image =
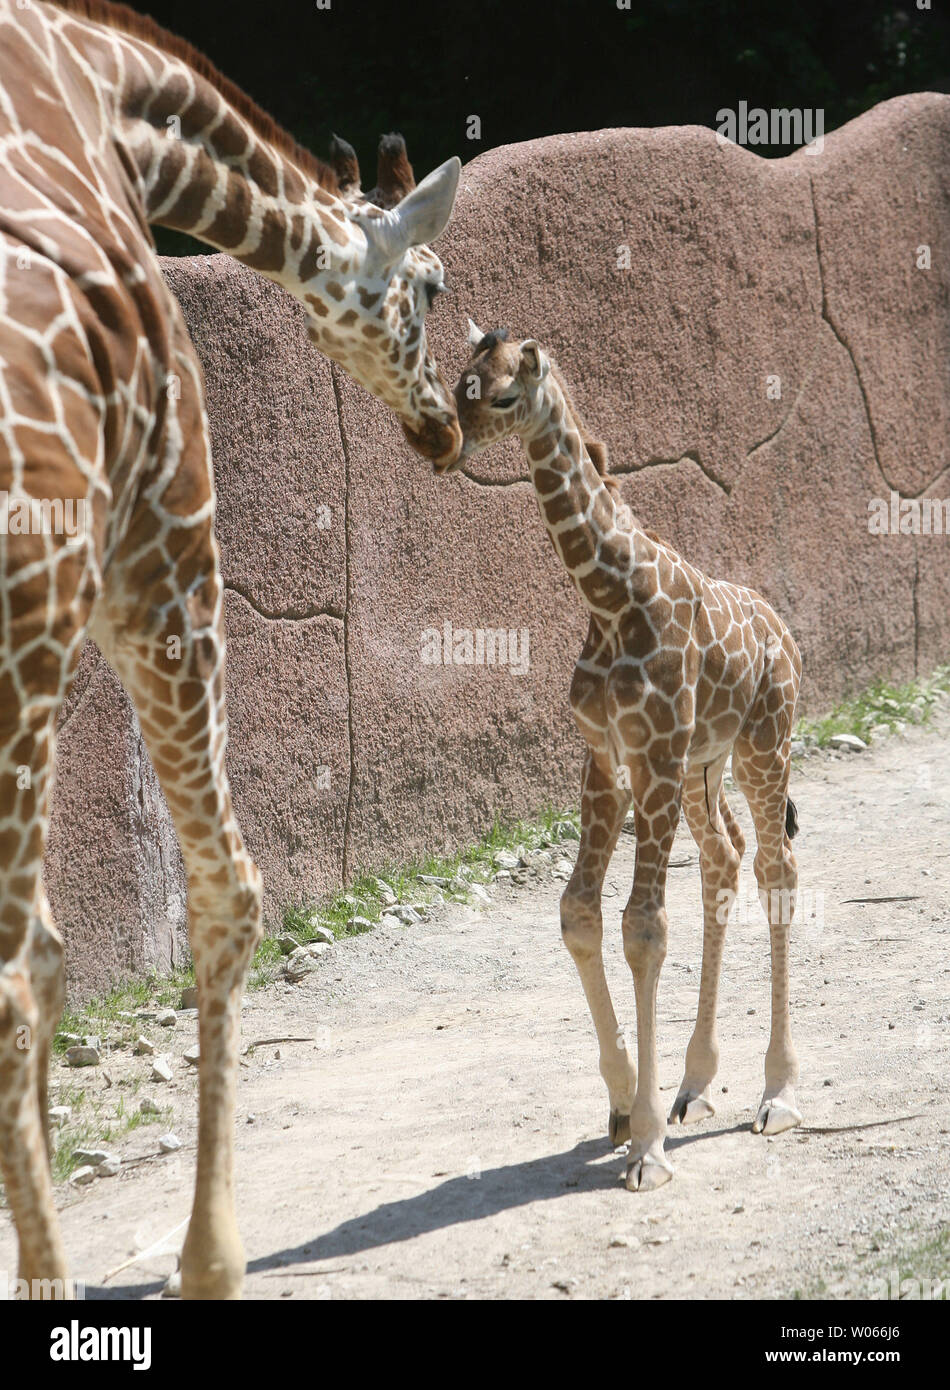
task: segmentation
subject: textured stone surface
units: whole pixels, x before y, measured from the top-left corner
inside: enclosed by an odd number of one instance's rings
[[[867,502],[894,489],[948,497],[950,322],[950,97],[925,95],[891,101],[827,138],[824,153],[766,162],[700,128],[593,132],[493,150],[465,167],[455,218],[439,247],[456,293],[430,319],[433,347],[450,380],[465,363],[465,317],[539,338],[556,358],[635,511],[703,567],[759,587],[791,623],[805,654],[804,705],[815,711],[879,675],[909,676],[947,658],[950,541],[945,537],[870,536]],[[546,801],[575,800],[582,745],[568,714],[567,689],[586,620],[541,526],[520,446],[508,442],[443,480],[410,452],[387,411],[311,350],[292,300],[224,256],[164,263],[205,366],[217,482],[229,642],[230,762],[237,813],[264,874],[269,918],[359,870],[471,840],[499,814],[527,814]],[[177,850],[124,694],[90,650],[65,715],[48,878],[80,993],[181,949],[182,889]],[[528,630],[530,663],[522,676],[502,666],[424,664],[423,632],[452,628]],[[930,247],[931,270],[916,268],[919,247]]]
[[[180,852],[127,695],[92,643],[86,644],[74,684],[61,714],[45,880],[53,914],[65,940],[70,994],[81,998],[106,987],[110,981],[151,969],[165,972],[182,959],[185,900]]]

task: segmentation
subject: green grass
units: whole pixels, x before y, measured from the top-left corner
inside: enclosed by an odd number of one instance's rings
[[[846,1262],[840,1261],[812,1279],[803,1287],[794,1289],[790,1295],[793,1300],[862,1299],[879,1295],[880,1281],[886,1281],[889,1299],[894,1271],[897,1271],[897,1287],[906,1280],[914,1280],[918,1290],[926,1283],[932,1289],[935,1284],[950,1282],[950,1230],[943,1228],[921,1232],[920,1227],[910,1227],[901,1232],[879,1232],[872,1238],[870,1250],[860,1255],[852,1255]]]
[[[440,895],[445,902],[464,903],[470,901],[470,885],[489,883],[496,869],[493,856],[502,850],[551,848],[578,837],[579,817],[577,811],[545,808],[534,821],[497,821],[485,838],[452,856],[429,856],[377,872],[360,874],[345,890],[325,899],[289,906],[284,912],[279,930],[303,944],[313,940],[316,926],[329,929],[338,940],[370,930],[363,922],[374,925],[394,906],[417,906],[430,904]],[[264,939],[254,958],[248,980],[248,989],[259,988],[273,980],[283,957],[274,935]],[[424,880],[437,879],[442,882],[431,883]]]
[[[905,1280],[924,1281],[932,1285],[938,1281],[950,1283],[950,1229],[942,1228],[921,1234],[916,1230],[908,1231],[894,1242],[893,1237],[881,1236],[874,1243],[880,1246],[878,1257],[866,1272],[867,1281],[874,1277],[890,1279],[892,1271],[896,1270],[900,1284]],[[892,1248],[887,1252],[888,1242]]]
[[[928,678],[901,684],[877,681],[862,693],[843,702],[821,718],[814,720],[802,719],[795,730],[797,737],[820,747],[827,746],[833,735],[840,733],[853,733],[868,743],[872,739],[871,729],[884,725],[892,733],[902,724],[928,722],[938,705],[940,693],[950,693],[950,664],[936,669]]]
[[[182,989],[195,983],[192,966],[175,968],[169,975],[160,975],[155,972],[136,980],[121,984],[104,996],[89,1001],[77,1010],[68,1008],[64,1011],[52,1047],[53,1053],[62,1055],[70,1045],[63,1034],[96,1035],[107,1026],[110,1031],[110,1042],[133,1042],[142,1030],[142,1023],[121,1016],[156,1007],[173,1007],[178,1004]],[[120,1025],[120,1032],[116,1034],[116,1025]]]
[[[82,1161],[75,1157],[75,1150],[106,1148],[137,1129],[151,1125],[160,1125],[164,1128],[170,1125],[173,1111],[169,1106],[157,1113],[144,1114],[135,1106],[131,1105],[122,1094],[115,1101],[107,1095],[91,1095],[77,1087],[66,1086],[50,1103],[57,1105],[72,1105],[74,1113],[66,1125],[53,1131],[53,1149],[52,1170],[54,1181],[65,1182]],[[134,1093],[138,1088],[137,1084],[130,1088]]]
[[[388,909],[387,897],[392,896],[397,905],[424,905],[432,902],[440,892],[445,902],[469,902],[468,885],[489,883],[495,870],[493,856],[501,850],[538,849],[577,839],[579,819],[576,811],[545,808],[534,821],[496,822],[486,838],[449,857],[430,856],[374,873],[362,873],[347,889],[332,896],[286,907],[278,930],[304,944],[314,939],[316,926],[329,928],[336,940],[371,929],[354,922],[355,917],[375,925]],[[194,969],[187,966],[164,976],[153,974],[123,985],[75,1010],[65,1010],[52,1050],[62,1055],[69,1044],[61,1034],[90,1035],[109,1029],[110,1043],[133,1043],[143,1025],[122,1015],[157,1006],[176,1006],[183,988],[194,984]],[[256,952],[248,976],[247,989],[263,988],[276,977],[284,958],[275,935],[267,935]],[[425,877],[446,880],[440,884],[426,883]]]

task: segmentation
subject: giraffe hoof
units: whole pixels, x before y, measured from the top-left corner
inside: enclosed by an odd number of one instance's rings
[[[653,1190],[669,1182],[673,1175],[673,1169],[661,1151],[660,1158],[649,1152],[643,1154],[629,1162],[626,1170],[625,1185],[629,1192],[644,1192]]]
[[[669,1124],[687,1124],[700,1121],[715,1115],[715,1108],[705,1091],[701,1093],[682,1091],[677,1097],[671,1110],[668,1119]]]
[[[630,1139],[630,1115],[622,1113],[616,1110],[611,1110],[608,1123],[608,1136],[611,1147],[615,1149],[628,1143]]]
[[[752,1127],[753,1133],[763,1133],[767,1135],[775,1135],[795,1127],[802,1123],[802,1116],[794,1104],[774,1098],[769,1100],[764,1100],[759,1109]]]

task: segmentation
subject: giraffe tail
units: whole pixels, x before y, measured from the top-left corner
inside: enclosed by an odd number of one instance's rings
[[[798,833],[799,826],[796,806],[790,797],[788,796],[786,806],[785,827],[788,838],[791,839]]]

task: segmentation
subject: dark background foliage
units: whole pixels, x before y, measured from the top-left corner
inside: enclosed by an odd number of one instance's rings
[[[785,0],[630,0],[630,10],[618,9],[617,0],[452,0],[415,4],[400,0],[308,0],[276,0],[243,8],[222,0],[131,0],[134,7],[192,41],[300,140],[321,155],[333,130],[357,146],[368,187],[374,182],[376,140],[382,131],[402,130],[418,177],[454,152],[467,161],[486,148],[554,133],[617,126],[684,124],[717,125],[716,112],[745,100],[750,107],[822,108],[826,132],[888,97],[916,90],[950,91],[950,15],[941,0],[922,11],[913,0]],[[481,140],[467,139],[467,117],[481,119]],[[759,146],[758,153],[788,154]]]

